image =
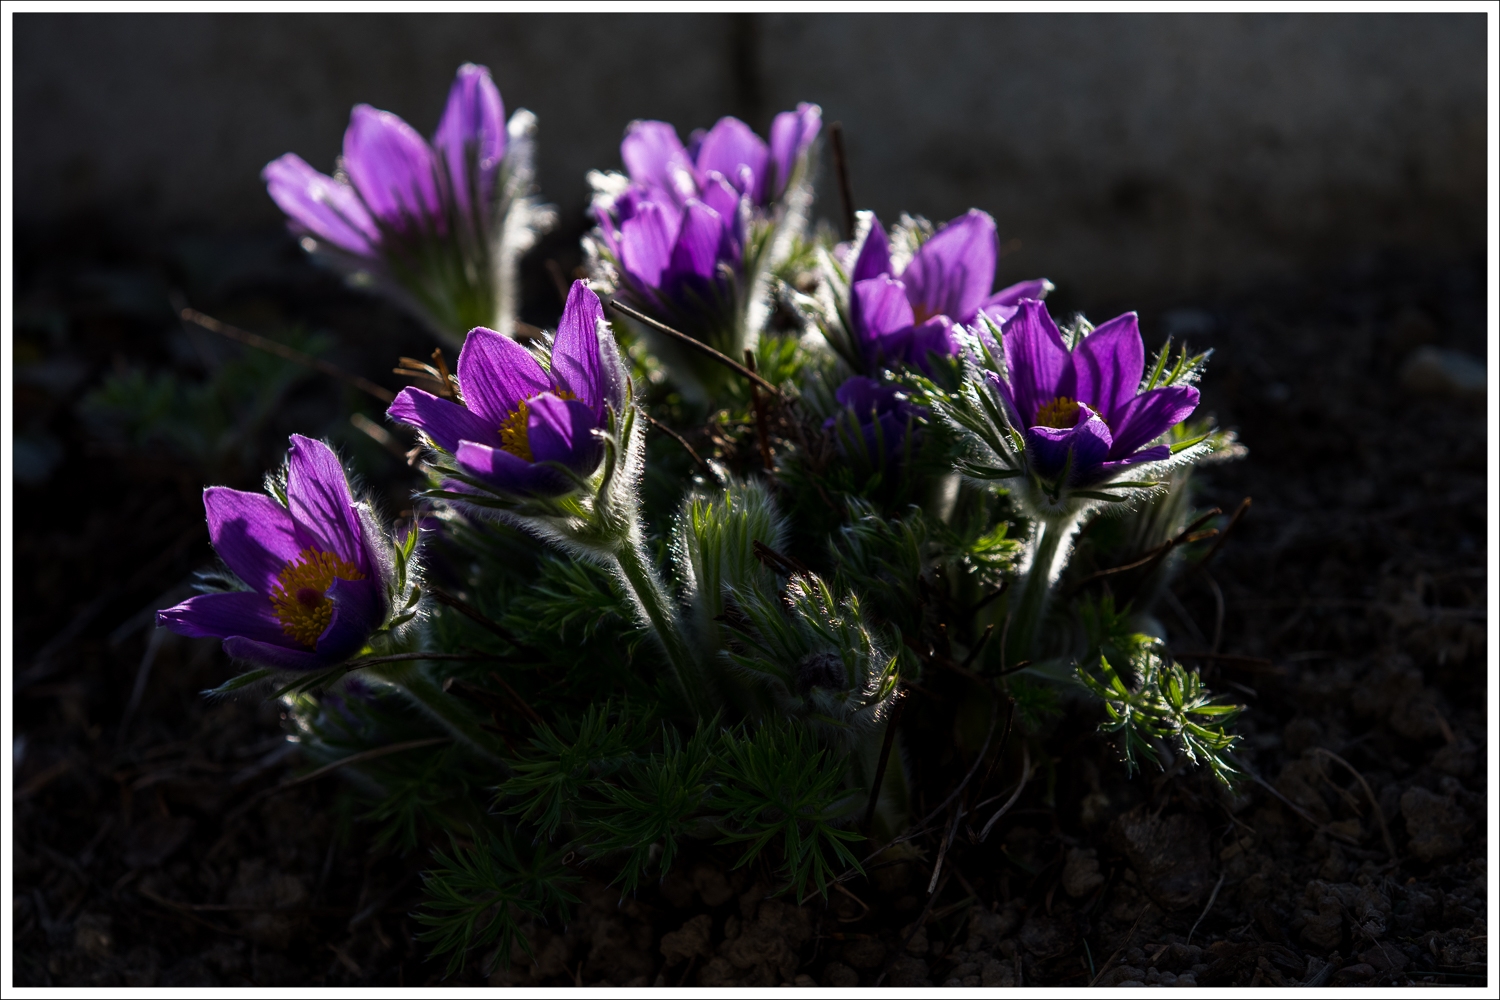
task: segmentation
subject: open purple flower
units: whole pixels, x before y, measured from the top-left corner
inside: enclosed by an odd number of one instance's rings
[[[598,431],[607,425],[609,409],[621,413],[625,404],[625,373],[613,340],[599,332],[604,313],[597,295],[582,281],[573,282],[552,348],[550,371],[515,341],[483,327],[471,330],[459,356],[457,377],[463,404],[413,388],[404,389],[387,410],[391,418],[419,429],[434,446],[453,456],[458,472],[509,494],[555,496],[574,489],[574,482],[558,465],[581,477],[593,473],[604,454]]]
[[[401,117],[361,103],[352,109],[337,176],[322,174],[293,152],[269,162],[261,173],[269,194],[286,215],[293,229],[365,262],[414,297],[441,331],[455,337],[476,323],[494,323],[500,296],[495,271],[504,214],[510,211],[499,190],[509,142],[502,97],[486,68],[468,63],[458,69],[443,114],[430,143]]]
[[[839,403],[854,415],[867,454],[877,458],[898,453],[905,443],[908,434],[917,418],[925,415],[925,408],[911,403],[901,386],[856,375],[849,378],[836,390],[835,397]],[[824,421],[825,430],[834,430],[846,414],[837,414]]]
[[[1051,480],[1067,471],[1070,484],[1082,485],[1104,481],[1126,466],[1169,458],[1170,450],[1166,445],[1147,446],[1196,410],[1200,393],[1192,386],[1176,385],[1140,391],[1144,367],[1144,347],[1135,312],[1116,317],[1093,330],[1070,351],[1044,305],[1035,299],[1023,299],[1003,328],[1003,351],[1009,375],[1008,381],[993,372],[987,373],[1025,439],[1027,456],[1035,472]]]
[[[998,323],[1010,318],[1021,298],[1043,298],[1052,285],[1044,279],[1023,282],[991,294],[998,257],[998,243],[994,221],[987,213],[974,209],[948,223],[927,240],[899,273],[893,267],[888,238],[878,219],[871,218],[871,228],[859,249],[849,275],[851,332],[869,366],[898,361],[928,371],[928,354],[947,356],[958,352],[954,326],[971,324],[982,310]]]
[[[157,622],[184,636],[222,638],[224,650],[232,657],[276,668],[311,670],[339,664],[361,650],[386,617],[387,605],[382,570],[340,461],[327,444],[293,434],[286,470],[285,506],[270,496],[219,487],[205,489],[204,500],[211,542],[221,559],[249,589],[200,595],[158,613]]]

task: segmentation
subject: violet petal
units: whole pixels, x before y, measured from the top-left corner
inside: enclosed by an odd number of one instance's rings
[[[696,156],[696,165],[699,176],[704,178],[710,170],[719,172],[743,193],[758,199],[761,180],[765,174],[769,153],[766,143],[747,125],[735,117],[727,116],[720,119],[704,137]],[[741,170],[741,165],[749,168],[748,178]]]
[[[694,193],[696,188],[693,166],[673,126],[666,122],[637,120],[631,123],[621,144],[621,157],[631,178],[635,182],[662,190],[680,202]]]
[[[336,578],[325,594],[333,604],[332,616],[329,624],[317,641],[316,648],[318,655],[332,661],[340,661],[358,652],[367,642],[384,617],[384,608],[378,583],[373,579],[351,580]]]
[[[518,408],[521,402],[553,388],[553,381],[531,353],[514,341],[488,328],[477,327],[469,332],[458,359],[458,378],[466,404],[478,418],[496,430]]]
[[[233,636],[243,636],[269,643],[290,643],[266,595],[245,591],[196,595],[175,606],[157,612],[156,623],[184,636],[199,638],[227,638]]]
[[[421,223],[439,218],[440,204],[437,186],[436,157],[424,138],[398,116],[361,104],[354,108],[344,137],[343,164],[353,184],[373,214],[392,226],[403,227],[412,222]]]
[[[451,454],[455,452],[463,439],[484,442],[497,440],[497,427],[483,421],[469,409],[452,401],[413,387],[407,387],[400,392],[387,410],[387,415],[393,420],[420,430],[433,444]]]
[[[1025,437],[1034,467],[1043,476],[1049,478],[1059,475],[1069,464],[1069,452],[1072,451],[1070,482],[1086,481],[1108,455],[1112,444],[1110,430],[1101,418],[1086,407],[1081,407],[1077,424],[1070,428],[1036,426],[1026,429]]]
[[[700,201],[690,199],[685,206],[682,226],[670,256],[670,268],[677,275],[691,275],[704,279],[714,276],[725,234],[724,218]]]
[[[1136,314],[1131,311],[1100,325],[1080,342],[1072,352],[1076,375],[1077,399],[1097,410],[1112,426],[1116,426],[1120,408],[1137,395],[1144,369],[1144,349]]]
[[[507,138],[503,100],[486,67],[466,63],[458,69],[445,108],[434,136],[434,146],[444,157],[459,207],[467,208],[471,190],[476,191],[482,199],[489,199],[504,154]],[[478,176],[470,178],[467,172],[472,158]]]
[[[364,546],[361,528],[345,472],[338,458],[327,444],[293,433],[288,461],[286,488],[289,512],[295,524],[298,541],[302,546],[333,554],[367,574],[373,570]]]
[[[558,461],[581,475],[588,475],[596,469],[603,456],[603,444],[593,432],[598,425],[598,420],[588,406],[577,400],[564,400],[550,394],[544,394],[531,402],[528,411],[528,440],[534,462]]]
[[[581,280],[575,280],[569,291],[552,349],[552,374],[559,387],[568,391],[600,417],[605,403],[601,370],[601,352],[603,348],[599,334],[599,322],[604,319],[604,312],[598,296]]]
[[[261,594],[269,594],[276,584],[278,576],[288,563],[296,559],[301,551],[292,517],[281,504],[264,494],[244,492],[223,487],[211,487],[204,491],[203,498],[211,544],[226,564],[246,585]]]
[[[903,272],[902,277],[920,319],[944,313],[960,322],[969,322],[991,290],[998,256],[998,243],[994,221],[987,213],[973,209],[947,224],[924,243]]]
[[[1171,386],[1151,390],[1129,400],[1117,410],[1112,421],[1114,443],[1110,457],[1116,459],[1127,457],[1191,415],[1199,404],[1199,390],[1191,386]]]
[[[490,484],[496,488],[510,493],[552,496],[567,492],[572,484],[554,469],[536,465],[501,449],[464,441],[456,454],[457,463],[466,473]]]
[[[260,641],[241,636],[226,638],[222,648],[232,659],[248,661],[266,666],[294,670],[314,670],[329,666],[329,661],[313,651]]]
[[[638,281],[651,288],[661,288],[663,274],[668,267],[677,233],[676,228],[670,228],[661,208],[654,203],[647,202],[640,205],[636,215],[621,223],[621,263],[624,269]]]
[[[317,171],[295,154],[287,153],[266,165],[261,175],[270,196],[292,222],[319,238],[354,254],[370,257],[379,241],[379,231],[353,189]]]
[[[1021,300],[1018,313],[1004,326],[1003,340],[1012,396],[1019,415],[1027,427],[1034,421],[1040,406],[1058,397],[1076,398],[1076,379],[1071,356],[1055,324],[1041,302],[1034,300]]]

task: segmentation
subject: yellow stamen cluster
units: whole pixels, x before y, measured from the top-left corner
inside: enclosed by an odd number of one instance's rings
[[[498,430],[501,440],[500,448],[528,462],[534,461],[529,442],[528,416],[529,412],[529,400],[522,399],[518,404],[517,408],[506,417]],[[561,399],[568,400],[577,398],[572,392],[561,388],[552,390],[552,394]]]
[[[332,601],[325,595],[335,579],[360,580],[365,578],[353,565],[334,554],[307,548],[285,566],[277,576],[278,584],[269,597],[286,636],[309,648],[314,648],[317,640],[327,628],[332,618]]]
[[[1039,407],[1034,425],[1065,429],[1074,427],[1077,423],[1080,404],[1069,397],[1057,397]]]

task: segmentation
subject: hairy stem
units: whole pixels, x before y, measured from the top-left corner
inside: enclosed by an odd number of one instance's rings
[[[1030,568],[1013,603],[1006,652],[1008,662],[1013,663],[1033,657],[1042,622],[1049,605],[1054,583],[1053,571],[1063,546],[1070,542],[1079,524],[1079,517],[1075,514],[1045,516],[1038,524]]]
[[[688,707],[700,717],[706,714],[708,699],[703,678],[684,632],[679,614],[668,596],[655,568],[645,553],[640,539],[636,537],[628,540],[614,552],[622,578],[635,598],[638,606],[664,650],[679,691]]]

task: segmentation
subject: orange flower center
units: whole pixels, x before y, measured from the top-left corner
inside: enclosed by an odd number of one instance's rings
[[[284,633],[297,642],[309,648],[314,648],[317,640],[328,627],[333,614],[332,601],[325,595],[335,579],[360,580],[366,577],[352,565],[334,554],[307,548],[285,566],[277,576],[278,583],[269,597]]]
[[[1070,428],[1076,425],[1080,404],[1071,398],[1059,396],[1039,407],[1034,424],[1035,425],[1064,429]]]

